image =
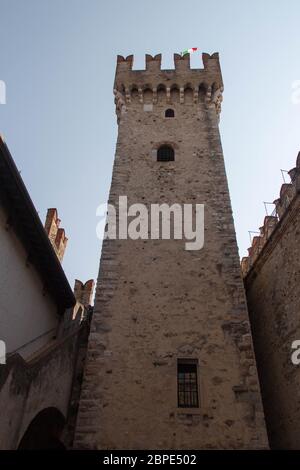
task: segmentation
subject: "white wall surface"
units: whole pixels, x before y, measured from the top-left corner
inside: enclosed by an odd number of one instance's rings
[[[5,341],[7,354],[17,350],[25,358],[47,343],[55,333],[58,323],[58,318],[55,304],[48,293],[44,295],[42,282],[36,270],[32,265],[26,266],[27,253],[12,229],[6,230],[6,215],[0,207],[0,340]]]

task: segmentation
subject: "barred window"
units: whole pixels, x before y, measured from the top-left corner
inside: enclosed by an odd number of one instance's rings
[[[173,118],[175,115],[174,110],[172,109],[167,109],[165,112],[165,117],[169,118]]]
[[[165,162],[166,161],[174,161],[174,150],[171,146],[167,145],[163,145],[158,149],[157,154],[157,161]]]
[[[177,365],[177,372],[178,394],[178,407],[190,407],[190,408],[199,406],[198,392],[197,369],[197,360],[179,359]]]

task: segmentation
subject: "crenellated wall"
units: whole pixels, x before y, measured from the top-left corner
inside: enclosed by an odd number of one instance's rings
[[[242,269],[245,285],[250,319],[267,426],[271,448],[280,449],[300,449],[300,414],[299,399],[300,377],[299,366],[294,365],[291,360],[292,351],[291,347],[293,340],[300,340],[300,152],[297,158],[296,166],[288,172],[292,181],[288,184],[283,184],[281,188],[279,198],[274,201],[275,206],[274,215],[265,217],[259,236],[253,238],[252,245],[249,249],[249,256],[242,259]]]
[[[91,279],[84,283],[82,283],[82,281],[75,279],[74,288],[74,294],[77,301],[86,307],[92,305],[92,301],[94,289],[95,284],[93,279]]]
[[[252,238],[252,245],[248,249],[248,256],[242,258],[241,264],[243,276],[245,277],[252,267],[274,231],[277,225],[285,216],[289,209],[291,204],[299,193],[300,189],[300,153],[299,151],[297,158],[295,167],[288,172],[291,180],[291,182],[282,184],[280,191],[279,198],[275,199],[274,202],[275,208],[272,214],[265,217],[263,225],[260,229],[260,234]]]
[[[65,230],[60,227],[61,220],[58,217],[57,209],[53,208],[47,210],[45,225],[45,229],[48,236],[60,262],[62,262],[67,244],[68,240],[65,234]]]
[[[198,69],[190,69],[190,58],[189,54],[182,56],[178,54],[174,54],[174,61],[175,69],[165,70],[161,69],[161,54],[154,56],[146,55],[146,70],[132,70],[134,57],[131,55],[126,58],[118,55],[114,90],[116,107],[116,111],[119,121],[121,112],[126,113],[126,108],[132,101],[136,101],[146,105],[155,105],[163,101],[168,104],[180,103],[182,104],[190,102],[197,103],[205,100],[206,104],[213,103],[216,107],[218,114],[220,113],[221,107],[223,84],[219,61],[219,54],[215,53],[211,55],[203,52],[202,57],[204,68]]]

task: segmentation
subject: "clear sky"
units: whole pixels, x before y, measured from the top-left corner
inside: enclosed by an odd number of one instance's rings
[[[0,105],[0,131],[4,136],[39,213],[43,221],[48,207],[57,207],[69,240],[63,265],[72,286],[75,277],[83,281],[97,277],[101,242],[96,237],[96,207],[107,200],[114,154],[117,129],[112,90],[117,55],[135,54],[135,68],[144,68],[144,54],[163,53],[163,68],[172,68],[173,53],[191,47],[199,47],[201,52],[219,51],[225,87],[220,127],[240,253],[244,255],[249,245],[249,230],[257,230],[262,224],[265,213],[262,201],[273,201],[278,195],[282,180],[280,170],[293,168],[300,145],[300,104],[292,103],[293,83],[300,78],[300,2],[296,0],[281,1],[277,0],[215,0],[210,2],[199,0],[127,0],[0,0],[0,79],[5,81],[7,88],[7,105]],[[195,54],[192,58],[192,67],[202,67],[201,56]]]

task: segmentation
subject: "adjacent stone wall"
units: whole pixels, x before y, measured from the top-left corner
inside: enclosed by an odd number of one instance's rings
[[[26,361],[18,353],[8,356],[7,363],[0,366],[0,449],[5,450],[16,449],[27,428],[40,411],[50,408],[54,408],[60,411],[65,418],[67,424],[64,435],[64,440],[67,447],[71,446],[73,441],[75,421],[74,416],[77,412],[79,398],[82,379],[83,361],[85,356],[91,311],[87,312],[86,316],[82,314],[83,308],[79,306],[76,310],[76,318],[72,318],[72,313],[69,309],[65,314],[64,328],[61,328],[61,335],[38,351]]]
[[[243,259],[243,269],[245,276],[245,284],[254,343],[270,445],[275,449],[300,449],[300,415],[299,400],[300,378],[299,366],[292,364],[291,357],[292,352],[291,345],[294,340],[300,340],[300,185],[300,156],[298,156],[296,167],[290,171],[291,183],[282,185],[280,193],[280,198],[275,201],[276,211],[273,217],[272,229],[267,233],[266,228],[270,224],[266,219],[260,235],[249,250],[249,257]]]
[[[218,56],[204,55],[205,70],[189,70],[188,59],[176,58],[176,71],[160,71],[159,56],[154,59],[147,57],[147,71],[131,71],[130,59],[118,60],[115,90],[119,131],[109,202],[116,204],[120,195],[128,195],[128,204],[143,203],[149,207],[151,203],[205,203],[205,245],[201,251],[185,251],[185,240],[104,240],[84,381],[82,390],[75,442],[75,447],[86,449],[207,449],[211,448],[226,449],[264,448],[268,446],[244,291],[241,275],[231,208],[218,127],[221,79]],[[177,407],[177,359],[198,359],[200,407],[187,409]],[[175,162],[156,162],[156,149],[163,143],[170,143],[175,148]],[[175,111],[175,118],[165,119],[165,110],[170,107]]]

